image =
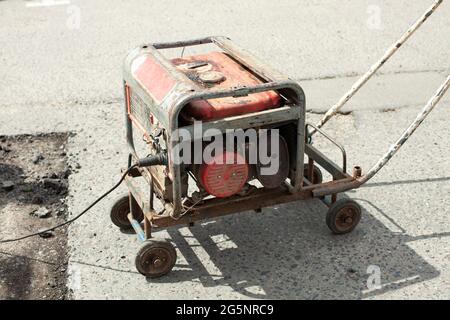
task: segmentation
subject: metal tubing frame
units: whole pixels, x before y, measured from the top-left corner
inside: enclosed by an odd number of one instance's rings
[[[294,100],[289,108],[299,108],[298,112],[288,112],[282,109],[276,109],[237,117],[233,117],[236,123],[244,124],[243,119],[253,116],[253,126],[266,125],[279,122],[283,120],[290,121],[295,120],[297,124],[297,158],[296,162],[297,168],[303,168],[304,161],[305,121],[305,97],[302,88],[295,82],[261,62],[247,52],[235,45],[225,37],[210,37],[200,39],[167,43],[159,43],[151,45],[143,45],[130,52],[125,61],[124,70],[124,84],[130,83],[132,87],[144,101],[151,111],[168,131],[169,137],[169,174],[173,183],[173,193],[172,214],[174,218],[179,218],[182,212],[181,183],[180,166],[175,164],[171,158],[170,152],[179,141],[171,138],[173,133],[178,129],[178,115],[185,106],[195,100],[204,100],[232,96],[244,96],[249,94],[274,90],[288,90]],[[213,43],[253,72],[268,82],[250,87],[233,88],[235,89],[208,91],[192,85],[191,81],[181,72],[174,67],[158,50],[197,45]],[[168,71],[172,77],[178,81],[177,85],[172,91],[179,89],[179,93],[170,94],[160,105],[155,105],[142,90],[129,72],[132,61],[139,55],[144,53],[150,55]],[[132,120],[127,116],[126,126],[128,146],[133,157],[138,158],[132,139]],[[303,170],[296,170],[296,175],[292,180],[292,184],[289,188],[290,192],[296,192],[302,189]],[[217,125],[224,124],[224,128],[231,120],[227,118],[216,122]],[[258,120],[258,115],[267,115]],[[127,90],[125,85],[125,94]],[[128,101],[125,102],[128,107]]]
[[[443,97],[450,86],[450,74],[442,85],[441,85],[436,92],[417,116],[416,118],[397,140],[389,149],[379,161],[363,176],[357,179],[362,184],[366,183],[369,180],[391,159],[415,131],[425,119]]]
[[[224,199],[215,198],[207,199],[193,207],[188,212],[177,219],[173,219],[171,215],[166,213],[160,214],[154,211],[152,204],[152,197],[147,201],[147,192],[142,190],[134,178],[142,175],[146,179],[148,183],[151,183],[151,174],[144,168],[139,168],[124,179],[129,191],[136,202],[142,208],[145,218],[144,224],[150,222],[151,228],[155,227],[159,228],[182,224],[189,224],[199,220],[226,215],[249,210],[254,210],[259,212],[262,208],[278,204],[313,198],[315,190],[320,187],[327,187],[331,189],[330,194],[336,193],[334,187],[338,183],[355,181],[355,179],[342,171],[342,169],[312,146],[306,144],[305,154],[308,155],[310,161],[314,161],[321,165],[325,170],[333,175],[335,181],[328,182],[314,185],[305,178],[303,180],[304,185],[298,192],[290,193],[290,184],[286,184],[276,189],[269,190],[265,189],[258,189],[253,193],[246,196],[235,196]]]
[[[332,195],[359,187],[373,177],[394,155],[419,126],[445,94],[450,85],[450,77],[448,77],[415,120],[383,157],[364,175],[360,177],[353,177],[349,175],[311,145],[305,143],[306,139],[305,134],[306,129],[303,111],[298,109],[298,113],[287,113],[290,120],[298,118],[298,151],[297,168],[303,168],[304,153],[333,175],[334,180],[326,183],[303,186],[303,170],[297,170],[294,185],[287,185],[274,190],[267,191],[263,189],[252,195],[244,197],[234,197],[226,199],[211,199],[191,209],[190,213],[184,216],[178,215],[175,220],[173,215],[157,215],[145,199],[145,195],[141,194],[134,184],[132,176],[125,178],[128,188],[139,205],[143,210],[146,218],[154,225],[160,227],[184,223],[188,223],[205,218],[224,215],[241,211],[266,207],[271,205],[315,197],[321,197],[327,195]],[[176,112],[171,112],[171,131],[178,129],[177,117],[183,106],[195,99],[209,99],[231,95],[236,95],[235,89],[215,92],[195,92],[184,96],[174,104]],[[304,100],[303,92],[298,85],[291,86],[291,82],[270,82],[257,86],[238,90],[236,94],[243,94],[288,88],[297,93],[297,97]],[[172,165],[171,169],[175,172],[174,181],[174,198],[179,198],[179,213],[181,213],[181,197],[177,190],[180,182],[179,173],[179,167]],[[136,157],[132,136],[132,126],[131,121],[127,116],[127,131],[128,143],[131,153]],[[239,123],[239,117],[235,119],[225,119],[213,124],[226,129],[227,124],[234,123]],[[199,41],[203,43],[209,43],[204,40],[200,40],[172,43],[165,47],[171,47],[175,45],[193,45]],[[146,168],[141,168],[137,171],[151,183],[151,175]],[[268,124],[266,116],[258,120],[262,124]],[[268,112],[274,112],[273,115],[278,115],[276,109]],[[247,121],[245,114],[241,121]],[[276,117],[276,123],[280,120]]]
[[[335,192],[342,192],[357,188],[369,181],[373,176],[379,172],[398,151],[416,130],[439,102],[443,97],[449,88],[450,86],[450,74],[430,99],[424,107],[418,114],[415,119],[397,140],[369,171],[366,174],[351,181],[340,180],[333,186],[322,186],[313,191],[314,196],[323,196]]]
[[[342,170],[345,175],[347,171],[347,155],[345,149],[342,144],[339,143],[332,138],[322,130],[315,126],[309,123],[306,123],[306,132],[310,132],[307,130],[309,126],[310,127],[311,127],[318,132],[334,145],[339,148],[342,154],[342,159],[343,161]]]
[[[248,114],[243,116],[228,118],[214,122],[218,127],[231,123],[243,123],[242,121],[249,117],[253,118],[252,126],[259,125],[267,125],[280,122],[279,118],[285,120],[296,120],[297,124],[297,159],[296,164],[297,168],[302,168],[304,163],[305,119],[303,112],[287,112],[281,108],[281,110],[274,109],[265,113],[273,118],[270,122],[266,116],[261,122],[254,119],[261,113]],[[173,174],[173,215],[175,219],[180,216],[182,210],[181,203],[181,181],[180,166],[171,161],[169,163],[169,169]],[[218,93],[217,95],[213,93],[209,94],[199,94],[186,100],[181,103],[182,107],[178,110],[177,114],[187,104],[191,101],[198,99],[211,99],[220,96],[225,96],[232,95],[234,91],[231,90]],[[301,189],[301,185],[303,180],[303,175],[302,170],[296,170],[296,175],[288,190],[292,193],[297,192]],[[262,86],[248,88],[252,93],[287,88],[284,86],[271,84]],[[178,142],[176,139],[170,139],[170,146],[169,150],[173,150]],[[178,121],[174,119],[171,131],[174,132],[178,127]],[[135,155],[137,151],[131,151]],[[205,127],[208,127],[207,122]],[[235,122],[232,120],[239,120]],[[185,129],[190,130],[190,128]]]

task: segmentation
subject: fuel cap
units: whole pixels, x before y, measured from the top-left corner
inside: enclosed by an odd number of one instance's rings
[[[225,80],[225,76],[220,72],[216,71],[208,71],[200,73],[199,74],[199,78],[202,82],[207,83],[217,83]]]

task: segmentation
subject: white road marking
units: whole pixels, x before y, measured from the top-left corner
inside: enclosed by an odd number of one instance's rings
[[[217,246],[220,251],[222,251],[228,249],[234,249],[239,247],[228,237],[229,236],[222,234],[220,234],[218,235],[209,236],[212,240]]]

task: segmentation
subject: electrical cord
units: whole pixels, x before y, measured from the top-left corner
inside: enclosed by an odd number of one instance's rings
[[[129,167],[123,174],[120,180],[109,190],[99,197],[86,208],[79,214],[73,218],[65,222],[45,230],[44,230],[14,239],[10,239],[0,240],[0,243],[5,243],[14,242],[26,239],[32,237],[44,234],[55,230],[71,223],[78,219],[86,213],[93,207],[121,185],[125,178],[131,170],[139,166],[139,162]]]

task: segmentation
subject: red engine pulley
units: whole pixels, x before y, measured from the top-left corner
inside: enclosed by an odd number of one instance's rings
[[[224,152],[212,158],[208,163],[204,163],[200,166],[199,173],[199,180],[201,184],[208,193],[216,197],[221,198],[229,197],[241,191],[249,177],[249,166],[240,154],[232,152],[224,151]]]

